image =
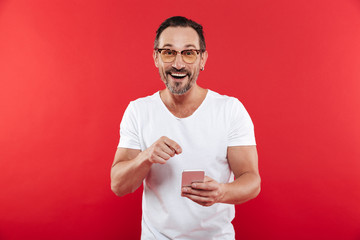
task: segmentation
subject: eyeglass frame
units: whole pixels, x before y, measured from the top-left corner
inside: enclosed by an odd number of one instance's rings
[[[161,51],[166,50],[171,50],[172,52],[176,52],[176,54],[174,60],[170,62],[166,62],[169,63],[174,62],[179,52],[184,62],[186,62],[183,58],[183,54],[181,54],[185,51],[196,51],[197,56],[202,53],[206,51],[205,50],[199,49],[185,49],[181,51],[178,51],[167,48],[155,48],[154,50],[161,54]],[[195,62],[196,60],[195,61],[191,63],[187,63],[190,64],[191,64]]]

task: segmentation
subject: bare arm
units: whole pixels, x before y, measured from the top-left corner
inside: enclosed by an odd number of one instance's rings
[[[219,202],[221,203],[238,204],[245,202],[256,197],[260,191],[260,177],[258,169],[258,160],[256,146],[237,146],[235,147],[228,147],[228,153],[227,151],[229,165],[235,176],[235,180],[230,183],[219,183],[209,177],[206,178],[204,183],[196,183],[192,184],[192,187],[183,188],[182,195],[204,206],[209,206]]]
[[[151,164],[165,164],[167,160],[168,160],[176,154],[180,154],[182,150],[178,144],[172,140],[166,137],[162,137],[149,147],[149,148],[142,152],[136,149],[120,148],[117,149],[111,171],[111,190],[118,196],[122,196],[133,192],[141,186],[142,182],[150,170]]]
[[[220,202],[228,203],[239,204],[247,201],[254,198],[259,194],[260,190],[260,185],[261,181],[258,168],[258,157],[257,153],[256,146],[239,146],[235,147],[228,147],[228,161],[231,168],[235,176],[235,181],[227,184],[223,184],[223,189],[224,195]]]
[[[151,166],[150,162],[143,158],[140,150],[124,148],[118,148],[115,154],[114,161],[111,170],[111,188],[114,193],[118,196],[122,196],[129,193],[134,192],[141,184],[143,180],[146,176]]]

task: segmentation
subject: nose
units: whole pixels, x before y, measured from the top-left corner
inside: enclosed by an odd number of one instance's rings
[[[179,70],[185,68],[185,64],[180,53],[178,53],[175,58],[175,59],[172,64],[172,67]]]

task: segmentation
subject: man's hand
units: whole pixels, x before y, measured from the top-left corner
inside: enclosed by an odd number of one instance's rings
[[[113,191],[118,197],[133,192],[140,187],[144,179],[148,174],[153,163],[165,164],[167,160],[168,160],[176,154],[180,154],[182,151],[181,147],[174,141],[166,137],[161,137],[148,148],[142,152],[138,149],[118,148],[116,152],[113,165],[111,171],[111,187]]]
[[[167,160],[168,160],[176,154],[180,154],[182,151],[181,147],[174,141],[164,136],[160,138],[142,153],[148,159],[150,163],[154,163],[165,164]]]
[[[224,194],[223,187],[223,185],[218,183],[213,179],[207,176],[205,176],[205,178],[204,183],[192,183],[192,187],[183,187],[182,190],[182,197],[186,197],[195,202],[203,206],[210,206],[220,201]]]

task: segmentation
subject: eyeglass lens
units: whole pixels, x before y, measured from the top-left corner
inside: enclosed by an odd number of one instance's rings
[[[193,63],[196,61],[197,57],[197,53],[195,50],[191,50],[183,50],[181,53],[182,58],[184,62],[189,63]],[[174,50],[166,49],[165,49],[161,51],[161,57],[163,61],[167,63],[172,62],[174,61],[178,52]]]

